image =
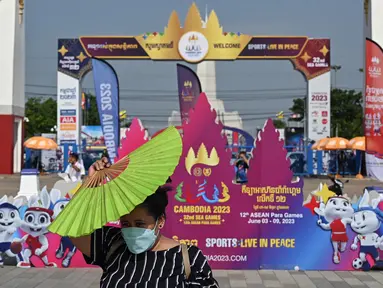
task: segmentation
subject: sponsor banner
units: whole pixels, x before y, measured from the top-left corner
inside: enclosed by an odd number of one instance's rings
[[[383,67],[383,52],[381,47],[375,42],[367,38],[366,43],[366,57],[365,61],[366,65],[365,72],[366,79],[365,86],[365,112],[364,123],[366,142],[366,151],[370,156],[366,156],[367,174],[370,176],[383,181],[383,168],[381,164],[383,156],[383,122],[383,77],[382,73]]]
[[[365,210],[374,199],[379,199],[378,193],[365,194],[352,203],[346,199],[340,199],[324,185],[305,197],[303,191],[303,178],[292,182],[293,174],[290,168],[292,164],[285,149],[278,133],[270,119],[260,132],[250,159],[247,174],[249,181],[241,185],[233,184],[234,170],[230,163],[232,154],[226,148],[226,140],[221,133],[222,126],[215,122],[215,112],[211,110],[205,95],[201,94],[190,117],[190,123],[183,128],[183,152],[180,162],[171,178],[175,189],[169,196],[169,204],[164,234],[183,244],[196,245],[204,252],[212,269],[274,269],[289,270],[293,269],[306,270],[368,270],[380,261],[365,259],[366,244],[358,226],[368,227],[368,223],[359,223]],[[368,248],[374,259],[382,259],[382,246]],[[382,236],[382,229],[376,229],[375,225],[370,226],[378,238]],[[334,226],[338,227],[339,234],[329,231]],[[311,257],[297,257],[297,255],[307,255]],[[374,223],[381,221],[375,217]],[[294,156],[303,155],[296,152]],[[376,213],[382,212],[377,208]]]
[[[307,98],[308,108],[307,114],[308,122],[307,124],[308,128],[308,138],[311,140],[317,141],[323,138],[330,136],[331,121],[330,116],[330,110],[331,106],[330,99],[330,72],[321,75],[308,81],[308,100]]]
[[[377,157],[377,155],[368,153],[366,153],[366,157],[365,162],[366,160],[367,175],[371,178],[383,181],[383,158]]]
[[[103,61],[95,59],[92,59],[94,81],[97,103],[105,144],[111,161],[117,156],[117,150],[119,147],[120,138],[119,133],[119,92],[117,75],[111,66],[107,63]]]
[[[177,63],[177,75],[178,87],[179,99],[181,118],[183,124],[187,123],[189,118],[189,112],[194,106],[201,92],[201,84],[197,75],[192,69],[186,66]]]
[[[57,151],[55,150],[42,150],[41,153],[41,161],[43,165],[43,169],[46,171],[58,171],[57,160]],[[57,135],[52,133],[42,133],[41,136],[50,139],[54,140],[56,143],[57,139]]]
[[[80,104],[80,87],[79,80],[75,78],[63,73],[59,71],[58,74],[57,102],[58,112],[58,122],[57,126],[58,128],[57,132],[58,140],[57,138],[59,144],[70,141],[74,141],[79,143],[80,126],[79,122]]]

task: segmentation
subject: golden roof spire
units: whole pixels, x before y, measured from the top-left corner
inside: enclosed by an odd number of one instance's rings
[[[193,31],[202,32],[202,19],[200,15],[200,13],[196,4],[193,1],[193,3],[189,9],[186,17],[185,20],[183,30],[184,28],[184,32],[187,31]]]
[[[22,24],[23,20],[24,10],[24,0],[19,0],[19,24]]]
[[[216,166],[219,164],[220,160],[217,152],[215,148],[213,147],[210,152],[210,157],[205,146],[203,142],[200,146],[196,155],[193,148],[191,146],[187,154],[185,161],[185,167],[190,176],[191,174],[191,170],[194,165],[201,164],[209,166]]]

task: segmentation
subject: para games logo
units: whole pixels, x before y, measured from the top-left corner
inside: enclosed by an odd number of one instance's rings
[[[209,44],[207,38],[203,34],[198,32],[191,31],[184,34],[181,38],[178,44],[178,50],[181,57],[187,62],[193,63],[197,63],[203,60],[206,56],[208,52],[209,48]]]
[[[381,62],[379,58],[375,56],[371,58],[370,64],[368,68],[368,72],[370,77],[375,78],[377,78],[381,76],[381,71],[380,62]]]

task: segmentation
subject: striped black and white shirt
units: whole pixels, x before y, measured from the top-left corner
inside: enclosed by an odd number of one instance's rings
[[[181,246],[177,246],[167,250],[161,251],[149,251],[139,254],[132,254],[128,249],[123,239],[120,228],[105,227],[97,230],[92,234],[91,257],[84,256],[87,263],[99,266],[103,269],[103,273],[100,283],[100,287],[105,288],[128,288],[132,287],[141,288],[173,288],[200,287],[219,288],[219,285],[213,277],[211,269],[200,249],[194,246],[188,246],[191,269],[191,274],[188,280],[186,278]]]

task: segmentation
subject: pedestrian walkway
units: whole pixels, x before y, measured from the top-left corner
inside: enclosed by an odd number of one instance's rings
[[[383,288],[383,272],[353,272],[311,271],[302,272],[300,271],[274,271],[270,270],[252,271],[237,271],[217,270],[213,272],[220,285],[221,288],[244,288],[248,287],[263,288],[267,287],[278,288],[341,288],[352,287],[359,288],[363,287],[370,288]],[[99,287],[99,279],[101,275],[101,271],[95,268],[91,269],[63,269],[45,268],[39,269],[35,268],[27,269],[23,269],[12,267],[0,268],[0,288],[87,288],[94,288]]]

